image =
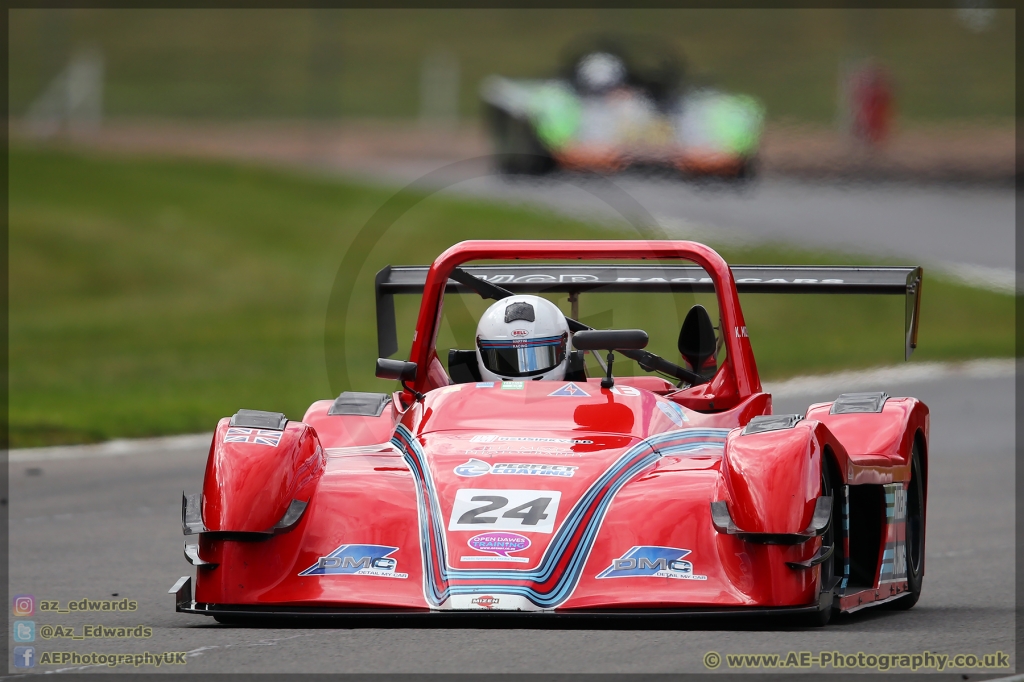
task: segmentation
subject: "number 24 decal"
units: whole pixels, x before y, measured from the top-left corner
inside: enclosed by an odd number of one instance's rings
[[[448,530],[479,530],[483,529],[520,530],[547,533],[552,532],[560,498],[560,491],[484,489],[460,489],[457,493]]]
[[[484,513],[502,509],[510,503],[506,497],[484,495],[471,498],[473,502],[485,502],[483,506],[466,512],[459,519],[458,524],[492,524],[497,521],[497,517],[484,517]],[[523,526],[536,526],[538,522],[549,517],[544,511],[551,502],[552,497],[541,497],[509,510],[501,514],[501,518],[520,518]]]

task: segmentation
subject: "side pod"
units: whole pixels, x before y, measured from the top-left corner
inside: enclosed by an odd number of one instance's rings
[[[822,458],[832,456],[843,462],[846,457],[842,446],[827,428],[817,422],[804,420],[798,415],[756,417],[744,429],[731,431],[727,440],[722,465],[725,498],[712,502],[713,524],[719,532],[734,535],[748,542],[789,545],[801,544],[824,533],[830,521],[833,498],[822,494]]]
[[[819,421],[843,446],[846,456],[839,457],[840,470],[849,485],[886,484],[909,479],[910,462],[916,436],[922,433],[927,444],[929,437],[929,408],[917,399],[908,397],[892,398],[883,393],[845,394],[834,402],[810,405],[805,419]],[[921,454],[926,472],[928,465],[926,448]]]
[[[215,433],[205,473],[201,507],[195,499],[183,498],[183,530],[186,535],[198,532],[210,538],[251,540],[264,539],[288,530],[297,524],[306,509],[325,467],[325,456],[315,431],[302,422],[289,422],[279,431],[274,431],[259,437],[262,432],[252,434],[247,438],[225,418],[221,420]]]

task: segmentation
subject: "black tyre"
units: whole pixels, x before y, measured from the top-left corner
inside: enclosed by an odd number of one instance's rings
[[[530,123],[523,119],[511,116],[503,110],[490,105],[487,112],[488,124],[490,129],[497,167],[502,173],[510,175],[540,175],[553,171],[556,166],[555,160],[539,140]]]
[[[826,456],[823,461],[822,472],[822,496],[830,496],[832,500],[832,511],[829,525],[821,537],[822,547],[833,546],[832,555],[820,565],[820,583],[823,588],[831,584],[836,576],[841,574],[843,565],[842,544],[840,534],[838,530],[842,512],[842,501],[839,496],[838,489],[833,483],[840,480],[831,459]],[[815,627],[823,627],[829,623],[834,609],[830,606],[808,617],[808,624]]]
[[[733,179],[737,184],[749,183],[755,180],[759,173],[758,161],[756,157],[747,157],[743,162]]]
[[[919,444],[915,442],[913,449],[911,468],[911,479],[907,494],[906,529],[905,534],[908,592],[902,597],[888,603],[889,608],[896,610],[906,610],[912,608],[917,602],[920,596],[923,583],[925,556],[925,512],[926,492]]]

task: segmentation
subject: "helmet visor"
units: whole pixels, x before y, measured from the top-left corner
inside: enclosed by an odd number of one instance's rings
[[[554,368],[564,361],[566,353],[567,335],[518,340],[498,340],[494,341],[478,339],[478,346],[483,364],[490,371],[500,376],[513,377],[527,377],[542,374]]]

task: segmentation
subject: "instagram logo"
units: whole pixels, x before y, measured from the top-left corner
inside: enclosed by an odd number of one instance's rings
[[[14,616],[30,616],[34,614],[34,607],[35,601],[33,595],[16,595],[13,599],[13,612]]]

